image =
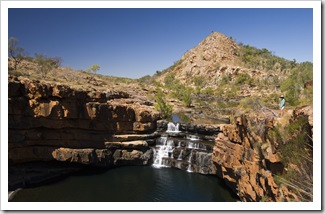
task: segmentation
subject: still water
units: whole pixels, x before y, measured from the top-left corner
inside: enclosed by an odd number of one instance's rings
[[[18,192],[13,201],[20,202],[232,202],[237,200],[236,198],[225,185],[223,181],[215,176],[192,173],[172,168],[157,168],[150,166],[127,166],[111,169],[101,173],[86,173],[70,176],[65,179],[58,182],[34,188],[24,189]]]

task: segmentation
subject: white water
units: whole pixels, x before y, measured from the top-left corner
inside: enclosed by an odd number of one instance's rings
[[[160,138],[156,140],[156,145],[153,149],[154,153],[153,158],[153,167],[157,168],[166,167],[173,167],[188,171],[189,172],[194,172],[207,173],[207,169],[206,165],[209,164],[209,159],[211,159],[211,155],[207,158],[203,158],[211,153],[211,148],[203,142],[203,138],[195,134],[185,133],[181,135],[173,134],[181,132],[179,129],[180,124],[178,122],[175,126],[175,123],[169,122],[167,125],[167,129],[165,133]],[[202,165],[202,169],[200,168]]]
[[[182,131],[179,131],[179,123],[178,123],[175,125],[174,123],[170,122],[167,124],[167,131],[165,132],[169,133],[167,132],[178,133]]]
[[[182,160],[182,157],[184,150],[181,150],[180,154],[179,155],[177,160]]]
[[[197,141],[201,139],[197,136],[195,135],[187,135],[186,138],[192,141]]]
[[[186,171],[189,172],[193,172],[192,165],[193,150],[192,150],[189,157],[188,162],[189,163],[188,167]]]
[[[186,146],[188,147],[186,148],[195,149],[206,150],[206,146],[202,144],[193,142],[188,142]]]
[[[163,163],[163,159],[166,158],[170,157],[172,154],[174,146],[174,141],[172,140],[167,140],[169,139],[165,136],[164,136],[160,138],[156,145],[157,149],[154,152],[154,161],[153,166],[157,168],[164,167],[168,167]]]
[[[157,168],[164,167],[168,167],[168,166],[164,164],[164,158],[168,158],[172,156],[172,153],[176,145],[174,145],[174,141],[172,140],[168,140],[168,137],[166,136],[162,136],[158,141],[156,147],[156,148],[154,151],[154,159],[153,166]],[[182,131],[179,131],[179,123],[175,124],[171,122],[170,122],[167,124],[167,128],[166,133],[178,133]],[[178,143],[178,146],[180,146],[180,143]]]

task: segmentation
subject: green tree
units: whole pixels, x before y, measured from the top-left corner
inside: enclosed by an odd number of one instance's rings
[[[8,49],[9,55],[14,61],[14,70],[17,70],[17,67],[21,62],[24,58],[24,48],[18,46],[19,39],[18,41],[18,39],[14,37],[10,37],[9,40],[8,45]]]
[[[95,78],[94,77],[97,72],[100,68],[101,67],[97,64],[94,64],[87,69],[87,74],[88,72],[91,76],[91,80]]]
[[[182,93],[182,99],[184,103],[187,106],[185,107],[190,107],[192,103],[191,92],[192,91],[191,88],[187,87],[184,86]]]
[[[301,94],[302,91],[303,93],[304,84],[309,81],[313,80],[313,64],[309,62],[305,62],[303,63],[297,64],[294,69],[291,70],[291,74],[286,79],[282,81],[280,85],[281,91],[285,92],[286,94],[286,99],[290,105],[295,106],[299,104],[300,103],[299,99]]]
[[[38,65],[38,69],[43,79],[45,79],[48,73],[52,70],[57,68],[61,65],[61,61],[62,61],[60,57],[48,57],[45,55],[36,53],[35,56],[35,61]]]
[[[166,119],[170,119],[172,114],[172,106],[169,104],[167,102],[164,94],[160,88],[157,88],[157,94],[156,92],[155,97],[156,103],[155,101],[154,106],[160,113],[162,118]]]

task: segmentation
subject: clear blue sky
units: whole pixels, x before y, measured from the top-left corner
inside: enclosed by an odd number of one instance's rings
[[[272,9],[268,8],[256,9],[237,9],[233,8],[225,9],[196,9],[101,9],[15,9],[10,8],[8,20],[9,26],[9,37],[15,37],[19,39],[19,44],[32,56],[36,53],[42,53],[48,56],[60,56],[63,60],[63,66],[69,66],[75,69],[86,69],[93,64],[99,64],[101,68],[98,73],[108,75],[137,78],[147,75],[152,75],[158,70],[162,70],[170,66],[176,61],[188,50],[194,47],[213,31],[222,33],[229,37],[235,38],[239,42],[260,48],[266,48],[281,57],[291,60],[295,59],[299,62],[308,61],[313,62],[313,14],[312,9]]]

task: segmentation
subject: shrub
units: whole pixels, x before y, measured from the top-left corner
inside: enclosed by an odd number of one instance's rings
[[[18,46],[18,44],[19,40],[17,38],[11,37],[10,36],[8,44],[8,48],[9,56],[13,59],[14,63],[14,65],[13,70],[17,71],[17,67],[22,61],[25,57],[23,53],[24,53],[24,48]],[[11,69],[10,67],[9,69]]]
[[[224,94],[224,96],[229,98],[233,98],[237,96],[237,93],[239,89],[239,87],[235,85],[231,85],[228,89]]]
[[[48,73],[49,72],[54,69],[59,67],[62,61],[60,57],[48,57],[42,54],[37,54],[36,52],[35,57],[35,61],[38,65],[38,68],[42,78],[45,79]]]
[[[169,73],[165,76],[164,81],[166,88],[171,89],[174,87],[176,79],[175,78],[175,74],[173,73]]]
[[[184,87],[182,93],[182,99],[184,103],[186,106],[186,107],[190,107],[192,103],[191,93],[191,89],[187,87]]]
[[[243,98],[240,102],[240,107],[241,107],[246,110],[257,110],[261,108],[261,105],[259,99],[256,97],[245,97],[247,98]]]
[[[193,79],[194,85],[197,87],[202,87],[206,84],[204,79],[202,78],[204,77],[195,76]]]
[[[220,79],[219,84],[221,85],[225,85],[229,83],[230,81],[230,79],[228,75],[223,74]]]
[[[212,96],[214,93],[213,89],[210,87],[208,87],[204,89],[201,93],[209,96]]]
[[[279,64],[281,68],[281,70],[287,69],[291,69],[295,64],[295,60],[291,61],[280,57],[275,56],[273,53],[265,48],[259,49],[258,48],[240,43],[239,45],[241,49],[240,50],[240,54],[242,62],[247,66],[255,69],[257,68],[269,70],[273,70],[275,65]]]
[[[186,107],[190,107],[192,103],[192,99],[191,96],[192,92],[192,88],[191,87],[187,87],[179,82],[180,81],[176,81],[176,83],[172,86],[173,90],[172,95],[176,98],[184,103]]]
[[[95,75],[100,68],[101,67],[97,64],[93,64],[93,65],[89,67],[86,71],[87,73],[91,75],[90,81],[91,80],[93,80]]]
[[[301,105],[313,105],[313,87],[309,87],[305,89],[301,92],[300,101]]]
[[[196,88],[195,87],[196,91],[196,94],[200,94],[202,89],[206,83],[204,79],[202,78],[204,77],[201,77],[195,76],[193,79],[194,84]]]
[[[172,106],[169,104],[167,102],[164,94],[160,88],[157,88],[157,94],[156,92],[155,97],[156,103],[154,103],[154,107],[160,112],[162,118],[166,119],[170,119],[172,114]]]
[[[251,85],[253,83],[253,79],[246,73],[242,73],[238,75],[235,79],[235,84],[247,84]]]
[[[312,133],[311,128],[308,122],[308,117],[301,115],[300,116],[285,126],[284,127],[278,126],[274,128],[268,132],[268,137],[273,141],[278,143],[278,149],[277,151],[281,158],[281,162],[283,163],[287,170],[283,174],[276,176],[278,182],[287,186],[295,192],[299,197],[303,201],[312,201],[313,183],[313,162],[312,158],[313,150],[313,141],[311,137]]]
[[[288,78],[287,78],[281,82],[280,87],[281,91],[286,93],[286,97],[287,103],[292,106],[296,106],[300,104],[300,97],[302,94],[303,88],[305,83],[309,81],[313,80],[313,67],[312,63],[308,62],[303,62],[305,63],[298,64],[291,72],[291,73]],[[306,91],[304,95],[310,98],[312,97],[312,89],[311,91]],[[307,92],[311,93],[309,97],[308,95]]]

